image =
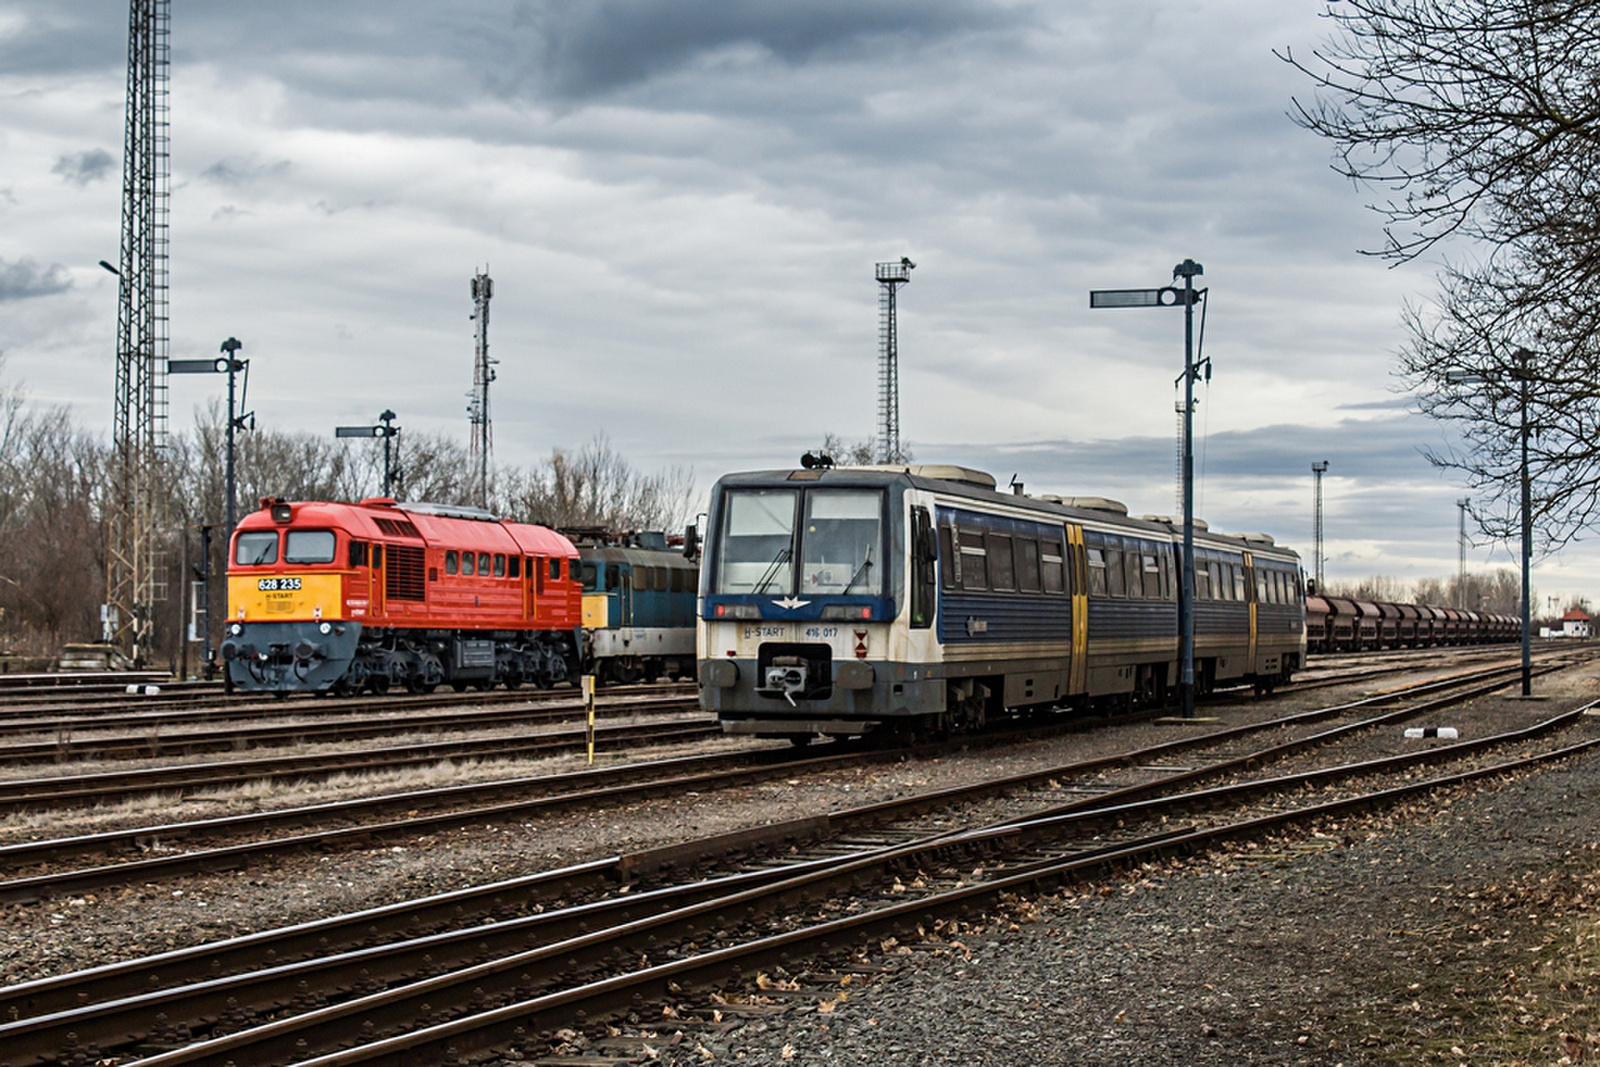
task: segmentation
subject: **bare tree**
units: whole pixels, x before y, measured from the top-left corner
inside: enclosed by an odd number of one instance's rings
[[[1520,535],[1523,442],[1527,447],[1533,526],[1540,551],[1559,549],[1600,518],[1600,307],[1590,296],[1600,278],[1600,19],[1600,5],[1590,0],[1348,0],[1324,13],[1334,32],[1307,60],[1286,51],[1281,56],[1313,79],[1315,99],[1295,102],[1295,119],[1334,144],[1338,172],[1386,196],[1370,205],[1384,220],[1385,244],[1375,253],[1402,263],[1452,238],[1464,239],[1468,257],[1441,270],[1439,295],[1430,308],[1406,310],[1409,339],[1399,366],[1422,411],[1450,425],[1456,443],[1428,453],[1435,465],[1460,472],[1480,502],[1473,514],[1482,531],[1510,542]]]

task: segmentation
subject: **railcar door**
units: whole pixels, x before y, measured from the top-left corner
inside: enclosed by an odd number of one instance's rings
[[[1078,695],[1087,692],[1088,582],[1087,556],[1082,526],[1068,525],[1066,529],[1069,555],[1071,561],[1069,570],[1072,649],[1068,685],[1069,695]]]
[[[1248,601],[1248,647],[1246,673],[1253,675],[1257,673],[1258,639],[1258,592],[1252,554],[1246,551],[1243,555],[1246,594]]]

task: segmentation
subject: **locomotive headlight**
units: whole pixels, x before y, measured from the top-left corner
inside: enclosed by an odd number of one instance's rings
[[[326,622],[322,622],[319,627],[320,632],[325,635],[332,633],[332,627],[330,623]]]
[[[241,624],[237,623],[232,623],[229,628],[229,632],[234,636],[238,636],[242,634],[243,628]]]

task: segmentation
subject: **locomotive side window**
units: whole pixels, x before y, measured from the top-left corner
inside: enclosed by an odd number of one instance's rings
[[[445,573],[448,575],[455,575],[459,573],[459,553],[455,550],[447,550],[445,554]]]
[[[1018,538],[1014,541],[1017,585],[1019,590],[1026,593],[1036,593],[1040,591],[1040,563],[1038,542],[1031,538]]]
[[[1087,548],[1089,572],[1089,595],[1103,597],[1108,595],[1107,568],[1102,548]]]
[[[461,573],[468,576],[475,575],[476,571],[476,557],[474,553],[468,552],[462,553],[461,562]]]
[[[383,567],[383,546],[380,544],[374,544],[371,549],[372,567],[376,569]]]
[[[508,573],[509,577],[514,579],[520,577],[520,568],[521,558],[517,556],[510,556],[508,559]]]
[[[493,573],[495,577],[505,577],[506,573],[506,557],[502,554],[496,553],[493,558]]]
[[[597,566],[592,563],[583,563],[582,568],[582,588],[586,591],[595,591],[598,587],[599,575]]]
[[[1063,552],[1061,542],[1057,541],[1041,540],[1040,545],[1042,581],[1043,588],[1046,593],[1065,593],[1065,577]]]
[[[491,572],[490,554],[486,553],[477,553],[477,572],[479,576],[489,576]]]
[[[991,532],[986,537],[989,587],[998,591],[1010,591],[1016,588],[1012,539],[1008,536]]]
[[[552,558],[550,561],[550,576],[551,580],[560,580],[560,558]]]
[[[351,568],[366,566],[368,561],[368,544],[352,539],[349,544],[349,551],[348,556],[349,564]]]
[[[277,562],[278,542],[278,533],[274,530],[270,531],[244,532],[238,535],[235,552],[235,564],[242,566],[258,566],[269,565]]]

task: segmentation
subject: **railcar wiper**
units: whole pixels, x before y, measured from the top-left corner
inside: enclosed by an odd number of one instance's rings
[[[792,546],[785,546],[779,550],[760,580],[752,590],[752,594],[760,594],[765,592],[780,568],[792,558]]]
[[[847,595],[858,581],[860,581],[870,570],[873,564],[870,555],[870,548],[869,548],[864,559],[859,567],[853,575],[849,583],[845,586],[840,595]]]

